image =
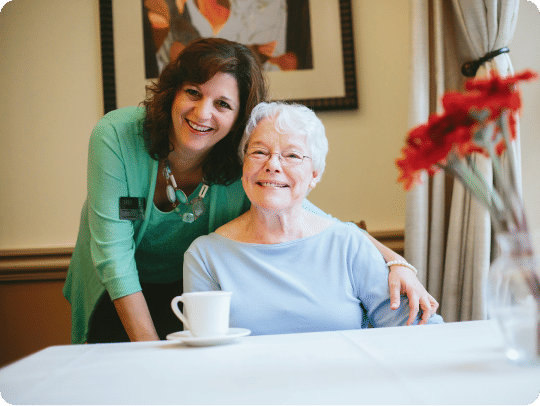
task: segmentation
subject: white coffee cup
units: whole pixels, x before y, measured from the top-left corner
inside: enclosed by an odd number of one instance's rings
[[[173,299],[171,303],[172,310],[183,323],[185,328],[189,330],[193,336],[200,337],[221,336],[227,334],[229,327],[230,303],[232,292],[216,291],[206,291],[204,292],[196,292],[186,293]],[[179,309],[178,302],[183,302],[184,306],[184,314]]]

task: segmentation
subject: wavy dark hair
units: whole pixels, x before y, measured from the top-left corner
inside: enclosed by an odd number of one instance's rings
[[[240,101],[238,116],[230,132],[212,148],[203,163],[203,173],[206,182],[210,184],[229,184],[239,178],[242,168],[237,154],[237,150],[252,109],[259,103],[266,100],[267,86],[259,62],[249,48],[239,43],[219,38],[204,38],[195,41],[188,45],[175,60],[170,62],[163,70],[156,82],[148,86],[146,100],[142,103],[146,110],[143,135],[148,152],[153,159],[160,160],[166,158],[173,149],[169,137],[172,127],[172,107],[176,94],[186,82],[198,84],[204,84],[217,73],[229,73],[235,77],[238,85]]]

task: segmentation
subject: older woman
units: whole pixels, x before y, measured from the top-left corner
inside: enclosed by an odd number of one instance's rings
[[[252,205],[247,212],[216,230],[215,233],[196,239],[186,252],[184,259],[184,291],[224,290],[233,292],[231,307],[231,326],[249,328],[255,334],[271,334],[364,328],[370,324],[375,327],[405,325],[409,317],[409,309],[405,297],[396,311],[391,309],[388,281],[388,268],[383,257],[364,232],[353,225],[325,217],[303,208],[303,202],[308,192],[316,186],[324,170],[328,146],[323,125],[311,110],[303,106],[274,103],[260,103],[253,111],[240,146],[240,155],[243,160],[242,185]],[[442,317],[434,314],[427,323],[442,323]]]

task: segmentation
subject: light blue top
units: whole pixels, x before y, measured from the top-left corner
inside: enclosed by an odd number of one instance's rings
[[[400,308],[391,311],[388,282],[388,269],[381,254],[362,231],[357,226],[337,221],[318,235],[276,244],[258,244],[237,242],[214,233],[196,239],[186,252],[184,259],[184,288],[185,292],[196,291],[221,290],[233,292],[231,303],[231,327],[249,328],[255,335],[355,329],[364,328],[369,326],[380,327],[405,325],[409,316],[408,299],[402,295]],[[428,320],[430,324],[443,323],[441,316],[435,315]]]

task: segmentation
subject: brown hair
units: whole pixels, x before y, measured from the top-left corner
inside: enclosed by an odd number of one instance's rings
[[[152,158],[158,160],[166,158],[173,149],[169,137],[172,126],[172,117],[171,113],[173,102],[178,91],[186,82],[203,84],[219,72],[232,74],[237,81],[240,99],[240,106],[237,119],[229,133],[213,147],[203,163],[203,171],[206,182],[210,184],[228,184],[236,180],[241,174],[241,165],[238,158],[237,149],[251,111],[260,102],[266,100],[267,88],[259,62],[251,51],[245,45],[219,38],[204,38],[191,43],[181,52],[176,60],[172,61],[165,67],[156,83],[147,86],[147,99],[142,103],[146,109],[143,136],[147,150]]]

